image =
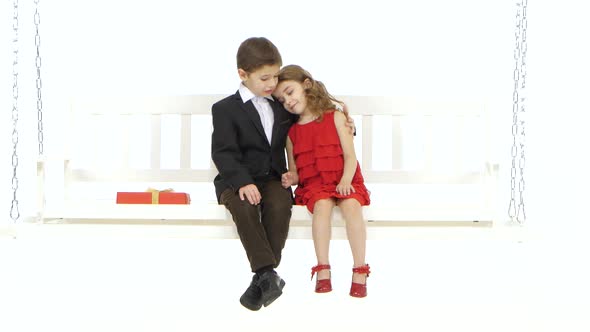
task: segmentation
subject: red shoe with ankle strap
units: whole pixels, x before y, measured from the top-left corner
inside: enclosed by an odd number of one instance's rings
[[[315,292],[318,293],[324,293],[332,291],[331,279],[329,278],[327,279],[316,279],[316,283]],[[321,265],[319,264],[311,268],[311,280],[317,271],[318,272],[326,269],[330,271],[331,267],[329,264],[325,264]]]
[[[363,284],[352,282],[350,290],[350,296],[360,298],[366,297],[367,295],[366,281],[365,280],[365,284]],[[352,269],[353,273],[362,274],[366,274],[367,279],[370,273],[370,268],[368,264],[364,264],[366,265],[358,267]]]

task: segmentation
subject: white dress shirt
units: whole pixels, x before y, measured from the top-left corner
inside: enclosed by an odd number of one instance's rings
[[[239,90],[241,98],[244,103],[251,99],[259,114],[264,131],[270,145],[272,141],[272,130],[274,123],[274,114],[269,102],[266,97],[255,96],[248,88],[241,84]]]

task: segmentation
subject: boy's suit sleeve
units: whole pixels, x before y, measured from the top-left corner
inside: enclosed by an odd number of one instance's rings
[[[221,177],[226,184],[236,191],[243,186],[254,183],[253,179],[246,168],[241,164],[242,154],[237,141],[236,129],[233,126],[232,121],[227,111],[217,105],[213,105],[212,110],[213,129],[212,138],[212,159]]]

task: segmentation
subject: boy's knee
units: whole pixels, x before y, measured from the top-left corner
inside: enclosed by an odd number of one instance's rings
[[[263,197],[264,206],[266,210],[280,213],[291,210],[293,203],[292,197],[289,195],[282,195],[279,194],[268,197]]]
[[[283,216],[286,218],[290,217],[292,213],[291,208],[293,207],[289,204],[272,204],[270,205],[266,205],[265,208],[265,213],[274,216],[278,217]]]
[[[236,208],[244,212],[253,212],[258,211],[258,205],[254,205],[250,203],[247,199],[243,199],[245,200],[238,200],[236,206]]]
[[[233,199],[225,204],[226,208],[233,214],[244,215],[249,215],[258,214],[258,207],[257,205],[253,205],[247,200],[241,200],[238,198],[234,199]]]

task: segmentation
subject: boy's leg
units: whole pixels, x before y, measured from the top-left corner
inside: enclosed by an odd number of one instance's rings
[[[278,266],[281,260],[281,254],[285,244],[288,235],[290,219],[291,220],[293,199],[291,190],[282,187],[280,180],[271,180],[260,185],[262,198],[261,209],[262,214],[261,219],[264,229],[275,259],[274,268]]]
[[[231,213],[241,241],[246,252],[252,271],[257,273],[253,276],[250,284],[244,293],[240,298],[240,302],[244,307],[255,311],[260,309],[262,305],[267,306],[282,294],[282,289],[284,282],[273,270],[265,271],[270,267],[277,265],[274,253],[267,238],[266,231],[262,225],[260,218],[259,207],[251,204],[246,200],[242,201],[237,193],[230,189],[223,191],[221,197],[221,201]]]
[[[272,268],[276,268],[280,264],[282,250],[284,247],[288,234],[293,199],[291,190],[283,188],[279,180],[269,180],[257,184],[260,189],[262,198],[261,207],[261,223],[264,229],[276,263],[262,270],[267,270],[261,274],[258,284],[262,292],[261,301],[264,306],[268,306],[281,295],[285,282]]]
[[[250,263],[251,269],[254,272],[259,269],[266,266],[273,266],[277,264],[274,253],[269,244],[265,230],[260,221],[259,207],[251,204],[246,200],[241,200],[238,194],[231,189],[227,189],[221,195],[221,202],[229,210],[232,215],[233,220],[236,225],[237,231]]]

